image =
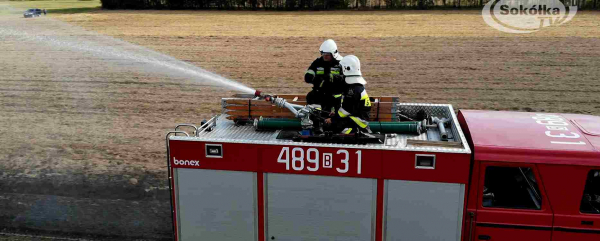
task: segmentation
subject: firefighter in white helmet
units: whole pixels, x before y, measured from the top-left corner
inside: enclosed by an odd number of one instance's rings
[[[339,75],[341,68],[339,64],[340,60],[343,58],[339,53],[336,43],[331,39],[324,41],[320,47],[320,57],[314,60],[307,70],[304,77],[306,83],[313,84],[313,90],[307,94],[307,100],[308,104],[319,104],[323,105],[323,102],[326,102],[336,91],[339,92],[335,87],[333,81],[333,77]]]
[[[342,76],[338,77],[335,82],[342,82],[339,84],[343,85],[343,90],[341,98],[341,105],[333,117],[325,120],[326,124],[330,125],[332,130],[346,134],[355,133],[358,131],[370,133],[368,126],[369,115],[371,107],[371,102],[369,97],[365,88],[366,82],[362,76],[359,59],[353,55],[349,55],[344,57],[340,64],[342,68]]]
[[[341,91],[340,86],[336,86],[333,79],[340,75],[341,68],[339,64],[343,57],[339,53],[336,43],[331,39],[324,41],[320,47],[320,52],[321,56],[312,62],[310,66],[307,70],[304,77],[306,83],[313,84],[313,89],[306,95],[307,104],[319,104],[324,112],[324,117],[329,117],[327,113],[337,111],[333,108],[339,105]],[[314,128],[317,134],[321,132],[320,122],[317,119],[313,120],[315,124]]]

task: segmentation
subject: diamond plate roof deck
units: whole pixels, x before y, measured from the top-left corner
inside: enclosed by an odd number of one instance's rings
[[[423,110],[428,114],[435,117],[451,119],[447,131],[451,134],[452,138],[451,142],[460,143],[459,147],[453,147],[435,146],[433,143],[439,142],[439,131],[435,128],[431,128],[426,132],[419,135],[409,135],[397,134],[394,136],[386,135],[386,139],[384,144],[343,144],[325,143],[295,142],[291,140],[276,139],[281,131],[256,131],[252,125],[236,126],[233,121],[226,119],[226,115],[221,115],[215,116],[215,121],[216,125],[211,132],[200,129],[196,137],[174,136],[170,136],[170,140],[191,140],[215,142],[278,145],[312,146],[323,147],[356,148],[365,149],[399,150],[433,152],[458,153],[471,153],[471,151],[451,105],[443,104],[396,103],[395,107],[403,113],[411,115]],[[433,145],[415,145],[407,144],[408,140],[431,141]]]

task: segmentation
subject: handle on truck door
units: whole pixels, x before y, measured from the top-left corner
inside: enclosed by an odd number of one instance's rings
[[[491,237],[488,235],[479,235],[478,238],[480,240],[491,240]]]
[[[592,221],[583,220],[582,222],[581,220],[581,224],[584,225],[589,225],[593,226],[594,224],[594,222]]]

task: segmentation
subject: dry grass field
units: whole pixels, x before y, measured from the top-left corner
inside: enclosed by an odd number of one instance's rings
[[[92,10],[77,14],[49,14],[46,18],[24,19],[16,15],[4,15],[2,20],[22,27],[37,26],[46,29],[49,36],[75,35],[68,28],[73,26],[149,48],[214,72],[254,88],[273,93],[305,93],[311,89],[302,79],[305,68],[317,57],[319,44],[327,38],[335,39],[343,55],[354,54],[361,59],[370,95],[399,96],[406,102],[451,103],[456,108],[600,114],[600,14],[596,12],[581,12],[569,23],[530,34],[518,35],[503,33],[485,25],[479,11],[371,11],[297,12],[203,11],[116,11]],[[3,74],[0,78],[3,115],[0,123],[5,131],[2,147],[4,155],[2,165],[23,175],[38,177],[39,172],[59,173],[84,171],[91,174],[126,173],[133,178],[142,179],[145,172],[164,173],[164,147],[163,134],[178,123],[196,123],[220,111],[219,99],[234,93],[192,81],[169,80],[162,77],[118,69],[111,70],[110,66],[123,64],[90,60],[62,51],[41,50],[34,53],[32,46],[21,46],[7,38],[2,43]],[[49,68],[47,63],[58,59],[65,66]],[[102,110],[102,116],[87,113]],[[55,19],[65,24],[58,28]]]
[[[343,55],[354,54],[360,58],[369,94],[373,96],[398,96],[405,102],[450,103],[457,109],[475,109],[580,113],[600,115],[600,12],[580,12],[570,23],[523,35],[505,34],[485,25],[479,11],[342,11],[320,12],[180,11],[110,11],[89,9],[75,14],[52,13],[42,18],[24,19],[18,14],[0,14],[0,72],[0,129],[2,133],[0,144],[0,191],[96,198],[137,199],[155,195],[155,190],[165,190],[166,179],[164,134],[178,123],[197,123],[221,111],[219,99],[235,93],[213,84],[140,72],[125,62],[100,60],[76,53],[20,41],[2,32],[2,28],[23,29],[43,29],[46,36],[78,36],[70,28],[78,28],[122,40],[166,54],[268,93],[307,93],[311,87],[303,82],[304,71],[318,55],[318,47],[326,38],[334,38]],[[35,2],[14,7],[31,7]],[[0,2],[6,6],[14,3]]]
[[[342,54],[355,54],[361,59],[365,76],[369,82],[368,88],[372,95],[397,95],[407,102],[451,103],[458,108],[468,108],[502,110],[525,110],[600,114],[600,107],[598,103],[600,51],[600,14],[596,12],[582,12],[571,23],[524,35],[505,34],[490,27],[483,22],[479,11],[390,11],[302,12],[298,13],[280,12],[156,11],[131,12],[127,11],[101,11],[84,14],[57,16],[60,20],[153,49],[192,63],[255,88],[281,93],[304,93],[310,88],[301,81],[305,69],[317,55],[318,46],[326,38],[336,39]]]
[[[354,54],[361,59],[370,95],[399,96],[406,102],[451,103],[456,108],[600,114],[600,14],[596,12],[581,12],[569,23],[530,34],[520,35],[502,33],[484,24],[478,11],[371,11],[297,12],[203,11],[117,11],[91,10],[80,14],[49,14],[47,18],[25,19],[17,15],[2,15],[3,21],[24,29],[34,26],[46,29],[49,37],[71,35],[70,26],[109,36],[152,49],[214,72],[254,88],[273,93],[306,93],[311,88],[301,80],[305,69],[317,57],[319,44],[327,38],[335,39],[343,55]],[[2,145],[2,167],[14,170],[13,174],[34,177],[61,175],[68,172],[83,172],[91,174],[126,173],[132,178],[143,179],[146,173],[165,173],[163,134],[178,123],[196,123],[220,111],[219,98],[230,96],[233,92],[191,81],[176,80],[109,67],[124,64],[89,60],[64,51],[36,50],[34,45],[23,45],[6,38],[2,42],[1,110],[3,114],[0,121],[4,134]]]

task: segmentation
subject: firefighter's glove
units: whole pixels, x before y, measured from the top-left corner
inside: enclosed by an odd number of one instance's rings
[[[306,83],[313,83],[314,75],[307,73],[306,75],[305,73],[304,79]]]

